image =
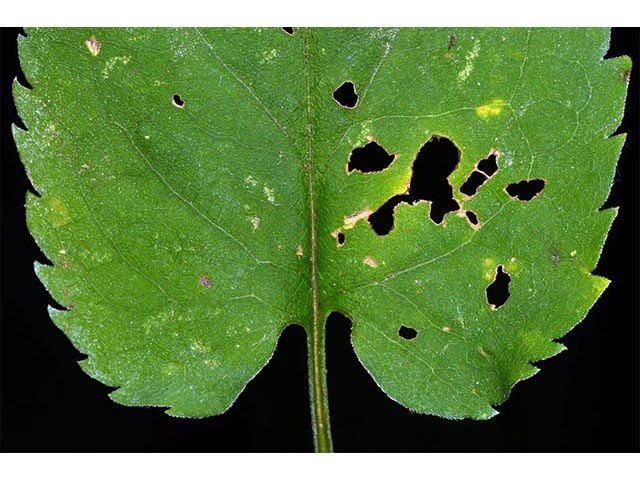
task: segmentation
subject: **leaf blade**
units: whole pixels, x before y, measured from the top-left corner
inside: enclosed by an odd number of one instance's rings
[[[29,171],[43,197],[29,199],[29,224],[42,249],[58,266],[40,268],[40,277],[54,296],[73,310],[51,315],[81,351],[91,354],[84,370],[105,383],[122,387],[111,395],[124,404],[173,406],[172,415],[203,416],[224,411],[271,356],[282,328],[293,322],[312,329],[310,276],[313,232],[317,238],[320,318],[337,309],[354,319],[353,344],[360,359],[387,394],[414,410],[450,417],[490,418],[515,383],[536,373],[530,362],[557,353],[562,348],[553,342],[581,320],[609,282],[590,275],[616,211],[597,212],[607,196],[624,137],[605,139],[621,121],[626,85],[620,75],[631,67],[628,58],[600,60],[609,40],[606,30],[388,29],[320,30],[312,34],[310,63],[304,67],[302,35],[290,37],[267,30],[65,30],[73,40],[52,38],[58,34],[44,31],[41,42],[23,41],[26,74],[37,88],[31,94],[16,88],[15,96],[31,133],[15,133]],[[398,205],[395,215],[396,228],[387,236],[377,237],[365,219],[387,199],[406,190],[417,151],[434,133],[451,138],[462,153],[458,168],[449,176],[457,203],[476,212],[482,224],[475,230],[463,217],[448,213],[443,226],[428,221],[428,204]],[[348,152],[373,138],[396,158],[388,169],[376,174],[347,173]],[[499,170],[472,199],[465,198],[458,189],[477,163],[494,149],[498,151]],[[483,292],[500,264],[512,276],[510,301],[493,312]],[[504,185],[527,178],[545,178],[544,193],[530,202],[517,202],[504,193]],[[345,80],[354,82],[360,102],[352,109],[341,108],[330,95]],[[309,125],[313,130],[314,166],[312,199],[304,177]],[[400,323],[420,328],[411,344],[397,335]],[[82,59],[71,66],[63,62],[44,68],[38,58],[50,57]],[[312,71],[316,77],[309,99],[305,93],[300,79]],[[82,43],[94,36],[102,42],[97,56]],[[310,221],[309,200],[319,204],[316,229]],[[539,288],[542,279],[561,278],[553,288]],[[51,181],[46,174],[63,167],[67,173]],[[93,136],[110,138],[107,154]],[[119,195],[128,200],[117,206],[109,201]],[[65,243],[92,247],[76,252]],[[82,160],[68,156],[69,150],[80,152]],[[193,252],[185,261],[179,253],[184,249]],[[211,106],[221,107],[211,122]],[[229,372],[210,373],[222,364]],[[46,84],[51,93],[36,91]],[[338,231],[345,244],[336,245]]]

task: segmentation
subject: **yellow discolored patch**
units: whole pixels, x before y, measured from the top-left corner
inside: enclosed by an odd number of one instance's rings
[[[491,280],[494,278],[495,274],[495,270],[496,262],[494,258],[490,258],[488,257],[483,260],[483,265],[485,269],[484,278],[487,280]]]
[[[301,245],[298,245],[296,251],[296,255],[299,257],[303,257],[304,255],[303,249]]]
[[[71,221],[70,215],[66,206],[64,202],[60,198],[56,197],[51,197],[48,201],[48,218],[51,224],[56,227],[61,227],[67,224]]]
[[[489,118],[491,116],[495,116],[500,115],[503,109],[504,105],[504,101],[501,99],[494,99],[491,103],[477,107],[476,110],[477,115],[485,119]]]
[[[85,44],[90,52],[92,56],[96,57],[100,52],[101,46],[101,42],[97,40],[95,36],[93,34],[89,39],[85,41]]]
[[[171,376],[178,372],[180,369],[180,365],[176,363],[171,362],[162,367],[161,370],[162,374],[166,376]]]

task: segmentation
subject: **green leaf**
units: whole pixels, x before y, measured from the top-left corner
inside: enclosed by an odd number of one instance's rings
[[[36,266],[40,279],[66,311],[51,310],[52,319],[88,357],[81,365],[89,375],[117,389],[110,396],[121,404],[165,406],[172,416],[200,417],[223,413],[271,357],[281,331],[290,324],[301,324],[308,333],[310,390],[317,449],[331,448],[324,362],[324,324],[329,313],[339,311],[353,320],[352,343],[361,362],[388,396],[415,411],[451,418],[490,418],[515,383],[537,373],[532,363],[559,353],[563,348],[557,341],[584,317],[609,282],[592,274],[616,210],[599,210],[608,195],[624,136],[609,138],[621,121],[630,63],[627,57],[603,60],[610,39],[606,29],[295,29],[292,35],[277,29],[30,29],[20,45],[22,65],[34,89],[13,88],[19,110],[30,132],[14,131],[23,161],[40,196],[28,198],[28,222],[35,239],[55,266]],[[343,106],[340,94],[353,88],[358,100]],[[385,212],[393,215],[393,228],[378,225]]]

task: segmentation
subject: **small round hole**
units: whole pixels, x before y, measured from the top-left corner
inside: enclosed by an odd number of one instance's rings
[[[358,100],[358,96],[356,92],[354,84],[350,81],[346,81],[337,88],[333,93],[333,99],[340,105],[345,108],[352,109],[356,107]]]
[[[172,97],[172,104],[176,107],[180,108],[184,108],[184,104],[185,104],[184,100],[178,94],[174,94]]]
[[[418,334],[417,330],[411,327],[403,325],[401,325],[398,330],[398,335],[402,338],[406,340],[411,340],[415,339]]]
[[[340,232],[338,232],[337,237],[337,242],[338,246],[342,246],[343,245],[345,241],[345,237],[344,233]]]
[[[469,221],[472,225],[477,226],[478,224],[478,220],[477,216],[473,211],[469,210],[468,209],[465,213]]]

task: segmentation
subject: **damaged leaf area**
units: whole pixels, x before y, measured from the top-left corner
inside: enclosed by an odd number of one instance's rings
[[[39,196],[29,195],[27,208],[30,231],[54,266],[36,265],[39,278],[66,311],[51,309],[51,318],[87,358],[80,365],[89,375],[116,389],[110,395],[119,404],[166,407],[173,416],[201,417],[223,413],[272,356],[280,333],[290,324],[300,324],[308,334],[310,393],[317,450],[331,449],[325,368],[324,327],[328,315],[337,310],[353,320],[352,344],[363,366],[390,397],[413,411],[453,418],[490,419],[515,383],[536,374],[534,363],[563,350],[557,341],[581,320],[608,285],[607,279],[592,275],[616,209],[599,210],[608,196],[624,136],[611,136],[622,119],[630,60],[626,57],[603,60],[610,38],[606,29],[310,29],[281,27],[270,29],[31,29],[20,42],[21,64],[33,90],[14,84],[17,108],[29,131],[13,130],[21,156]]]

